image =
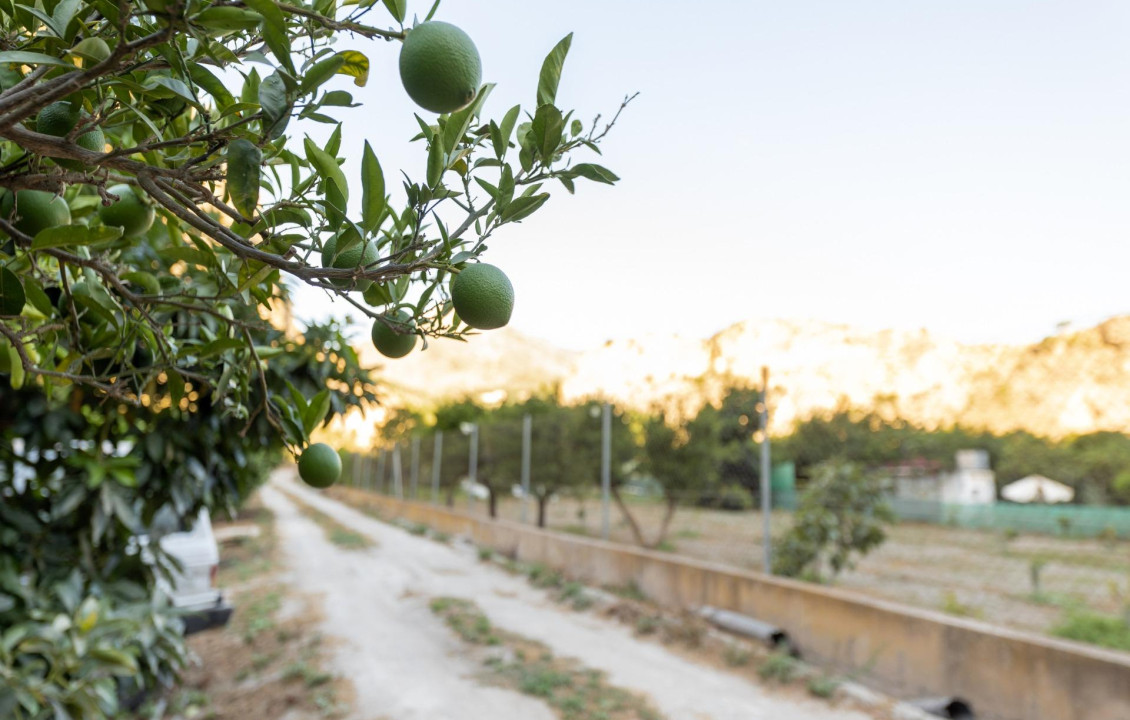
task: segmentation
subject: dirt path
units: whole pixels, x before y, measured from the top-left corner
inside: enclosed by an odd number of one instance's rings
[[[427,607],[431,597],[454,596],[474,600],[496,626],[546,644],[557,655],[572,657],[591,668],[605,671],[611,684],[646,695],[669,720],[870,720],[865,714],[834,708],[820,701],[780,695],[728,673],[696,665],[653,642],[638,639],[620,624],[592,615],[570,612],[551,602],[543,592],[493,566],[477,562],[473,548],[445,546],[390,526],[305,488],[282,472],[263,491],[263,502],[276,514],[283,559],[290,569],[290,580],[307,592],[323,594],[324,634],[339,639],[334,669],[352,680],[356,687],[356,720],[552,720],[554,715],[544,703],[510,691],[483,686],[473,678],[479,667],[460,642]],[[378,543],[368,551],[343,551],[327,541],[320,528],[298,512],[288,493]]]

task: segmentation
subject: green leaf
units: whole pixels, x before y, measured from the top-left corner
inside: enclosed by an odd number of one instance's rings
[[[175,369],[170,368],[166,371],[167,385],[171,398],[174,404],[178,404],[184,395],[185,383],[182,375]]]
[[[438,135],[432,139],[429,148],[429,152],[427,166],[427,183],[430,188],[436,188],[440,183],[445,166],[445,155],[441,139]]]
[[[531,215],[545,203],[550,197],[548,193],[544,193],[536,195],[521,197],[514,199],[501,214],[501,218],[503,222],[514,222],[519,221]]]
[[[191,63],[190,70],[192,80],[212,96],[216,100],[218,107],[223,108],[234,103],[235,99],[225,86],[223,82],[204,66],[199,63]]]
[[[543,162],[547,167],[551,164],[563,138],[564,124],[562,113],[554,105],[549,104],[538,107],[531,125],[535,146]]]
[[[345,62],[344,55],[339,53],[318,62],[304,71],[301,81],[300,90],[301,95],[309,94],[327,81],[341,69]]]
[[[304,428],[307,434],[312,433],[323,421],[327,415],[330,409],[330,394],[328,390],[322,390],[311,400],[302,418]]]
[[[339,68],[338,73],[354,77],[354,85],[361,87],[366,85],[369,76],[370,68],[370,63],[368,57],[359,51],[353,50],[347,50],[338,54],[344,59],[344,64]]]
[[[0,268],[0,315],[18,315],[22,310],[26,301],[26,295],[24,289],[15,273],[6,268]]]
[[[362,227],[369,233],[374,232],[379,226],[386,207],[385,182],[382,169],[377,158],[368,141],[366,140],[362,160]]]
[[[486,84],[480,89],[472,103],[463,109],[451,114],[447,119],[444,128],[444,145],[447,153],[451,153],[462,140],[487,99],[494,88],[496,84]]]
[[[42,314],[49,317],[54,313],[54,307],[49,298],[43,290],[35,278],[24,278],[23,285],[26,296],[26,301],[29,303]]]
[[[386,285],[382,283],[374,282],[363,292],[363,298],[368,305],[375,307],[379,307],[392,303],[392,297]]]
[[[328,183],[336,188],[343,203],[339,210],[344,211],[344,202],[348,202],[348,185],[345,177],[336,159],[315,144],[308,136],[304,142],[304,148],[308,159],[320,175],[326,179]]]
[[[72,70],[78,70],[78,68],[72,64],[59,58],[39,53],[27,51],[5,51],[0,53],[0,63],[5,63],[19,65],[50,65],[68,68]]]
[[[621,179],[609,170],[599,165],[586,163],[582,163],[569,168],[571,174],[591,180],[611,185]]]
[[[519,105],[514,105],[504,116],[499,128],[498,140],[491,136],[494,143],[496,156],[501,159],[504,155],[508,147],[511,135],[519,116],[521,109]]]
[[[551,51],[544,60],[539,77],[539,81],[537,93],[537,102],[538,106],[554,104],[565,59],[570,48],[573,34],[569,33]]]
[[[262,153],[254,144],[242,137],[230,143],[227,150],[227,188],[234,206],[247,218],[254,217],[258,204],[260,190]]]
[[[32,242],[31,249],[40,249],[90,245],[114,240],[122,236],[122,227],[100,226],[91,227],[74,224],[48,228],[37,233]]]
[[[383,0],[384,4],[390,13],[397,22],[403,23],[406,16],[406,8],[407,0]]]
[[[278,60],[289,71],[294,75],[294,68],[291,58],[290,38],[287,33],[285,19],[277,4],[271,0],[244,0],[245,5],[261,14],[264,18],[263,33],[263,38],[267,45]]]
[[[277,71],[266,78],[257,87],[257,98],[265,118],[263,125],[265,135],[271,139],[276,139],[281,137],[289,121],[293,106],[293,100],[287,90],[285,81]]]

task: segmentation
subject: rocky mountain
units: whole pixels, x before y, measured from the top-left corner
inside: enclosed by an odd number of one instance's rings
[[[716,400],[727,385],[736,382],[759,383],[762,365],[770,367],[774,432],[786,431],[797,419],[835,407],[873,408],[930,426],[958,423],[1000,432],[1021,428],[1053,437],[1096,430],[1130,431],[1130,315],[1085,330],[1059,334],[1032,345],[966,345],[921,331],[866,331],[844,325],[812,321],[774,320],[741,322],[705,340],[670,335],[611,341],[589,352],[569,352],[509,329],[480,335],[467,344],[440,340],[403,360],[382,363],[388,403],[425,404],[444,397],[470,395],[493,401],[555,387],[567,400],[601,395],[640,409],[677,398],[692,404]],[[371,346],[361,352],[371,364],[381,364]]]

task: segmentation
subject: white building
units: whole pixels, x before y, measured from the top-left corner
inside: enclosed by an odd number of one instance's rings
[[[955,471],[945,472],[928,465],[904,465],[892,468],[895,496],[899,499],[956,504],[993,504],[996,500],[995,473],[989,468],[989,455],[986,450],[959,450],[956,454]]]

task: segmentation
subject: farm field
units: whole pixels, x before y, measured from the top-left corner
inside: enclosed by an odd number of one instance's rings
[[[831,584],[871,596],[1035,632],[1050,633],[1075,610],[1118,616],[1130,603],[1130,543],[1023,534],[1010,537],[1000,533],[903,522],[890,528],[887,541],[851,570],[836,578]],[[661,550],[762,571],[761,519],[760,512],[731,512],[693,508],[679,508]],[[599,537],[600,531],[600,501],[559,498],[549,504],[546,522],[551,529]],[[664,509],[659,503],[634,502],[630,507],[649,539],[658,530]],[[629,527],[613,505],[611,539],[632,544]],[[509,499],[499,504],[500,516],[519,521],[522,503]],[[772,522],[774,538],[787,531],[791,516],[785,512],[774,512]],[[480,501],[473,506],[476,513],[486,513],[486,504]],[[536,508],[531,504],[529,518],[535,517]]]

